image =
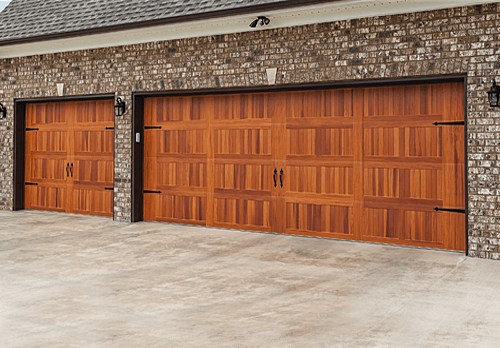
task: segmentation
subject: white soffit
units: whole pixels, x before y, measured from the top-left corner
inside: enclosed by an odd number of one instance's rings
[[[149,42],[216,35],[228,34],[287,27],[349,19],[373,17],[380,16],[449,8],[498,2],[498,0],[369,0],[349,0],[340,2],[301,7],[258,13],[173,24],[99,34],[21,44],[8,46],[0,46],[0,58],[10,58],[34,55],[127,45]],[[259,15],[265,15],[271,19],[270,26],[259,26],[253,30],[248,24]]]

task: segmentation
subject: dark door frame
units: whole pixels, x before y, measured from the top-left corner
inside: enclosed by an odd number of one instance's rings
[[[355,88],[387,86],[398,85],[414,85],[432,83],[439,83],[462,82],[464,85],[464,117],[465,125],[464,130],[465,156],[465,184],[466,238],[466,255],[468,255],[468,224],[467,220],[468,212],[468,193],[467,132],[467,74],[461,74],[459,75],[450,75],[415,77],[388,79],[377,79],[373,80],[333,82],[309,84],[302,84],[271,86],[245,87],[237,88],[182,90],[178,90],[154,92],[134,92],[132,95],[133,104],[132,127],[132,191],[131,203],[132,207],[131,218],[133,222],[143,221],[144,149],[144,99],[150,97],[158,97],[219,95],[228,94],[266,92],[275,92],[324,89]],[[140,142],[136,143],[136,136],[139,137]]]
[[[25,202],[25,165],[26,125],[26,105],[31,104],[53,102],[66,102],[77,101],[100,100],[115,100],[115,94],[103,94],[101,95],[79,96],[55,97],[18,99],[14,99],[14,161],[13,174],[14,178],[13,183],[13,210],[15,211],[24,210]]]

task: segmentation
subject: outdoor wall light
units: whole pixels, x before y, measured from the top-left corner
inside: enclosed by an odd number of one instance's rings
[[[493,84],[490,90],[491,91],[486,92],[488,93],[488,100],[491,107],[500,107],[499,103],[500,99],[500,87],[498,86],[497,85],[495,79],[492,80]]]
[[[0,120],[6,118],[7,111],[5,105],[4,107],[2,103],[0,103]]]
[[[116,101],[115,110],[115,115],[118,116],[122,116],[125,112],[126,106],[125,101],[122,101],[122,100],[119,96]]]
[[[252,21],[249,26],[252,28],[255,28],[259,22],[260,21],[260,26],[269,25],[270,21],[270,19],[264,16],[259,16],[256,20]]]

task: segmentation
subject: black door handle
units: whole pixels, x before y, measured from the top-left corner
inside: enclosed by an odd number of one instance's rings
[[[71,163],[70,169],[71,175],[72,178],[73,176],[73,163]]]
[[[277,187],[277,182],[276,177],[277,173],[277,169],[275,168],[273,177],[274,181],[274,187]]]
[[[284,170],[282,169],[281,168],[280,175],[281,188],[283,188],[283,182],[282,178],[284,173]]]
[[[69,163],[67,163],[66,169],[67,177],[69,177]]]

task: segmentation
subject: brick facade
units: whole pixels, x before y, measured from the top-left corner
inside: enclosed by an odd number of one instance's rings
[[[0,210],[12,210],[13,198],[13,108],[15,98],[35,98],[57,96],[56,83],[65,83],[65,95],[85,95],[114,93],[126,101],[128,110],[124,117],[116,118],[115,145],[115,219],[125,221],[131,220],[131,114],[132,92],[258,86],[267,85],[266,68],[274,67],[278,69],[277,84],[295,84],[458,74],[466,74],[468,78],[468,109],[469,255],[475,257],[500,259],[500,210],[496,209],[500,202],[500,132],[500,111],[490,109],[485,98],[491,79],[500,73],[500,4],[484,5],[410,14],[361,19],[237,34],[157,42],[127,46],[0,60],[0,101],[8,108],[8,118],[0,122]]]

